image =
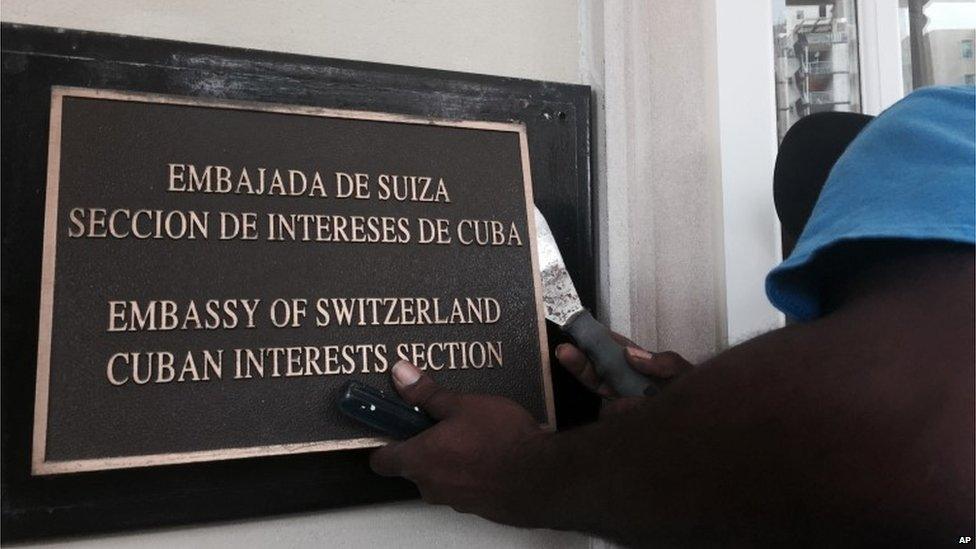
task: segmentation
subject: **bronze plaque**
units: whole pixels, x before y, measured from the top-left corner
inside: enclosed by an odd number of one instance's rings
[[[512,123],[434,120],[391,114],[88,89],[54,87],[52,93],[32,464],[33,474],[51,474],[376,446],[383,440],[340,414],[334,404],[340,385],[352,378],[389,390],[389,369],[398,358],[413,360],[450,388],[507,396],[521,403],[546,427],[554,420],[540,282],[536,267],[531,181],[524,125]]]

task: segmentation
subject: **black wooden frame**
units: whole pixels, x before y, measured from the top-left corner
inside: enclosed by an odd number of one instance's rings
[[[2,541],[248,517],[416,497],[416,490],[406,481],[373,476],[366,463],[367,451],[331,452],[42,477],[30,477],[30,444],[33,413],[44,200],[51,85],[64,85],[377,111],[441,118],[525,122],[528,132],[535,199],[557,238],[585,305],[594,306],[595,267],[590,166],[590,88],[583,86],[524,80],[40,27],[3,24],[0,42],[2,49],[2,273],[2,351],[0,355],[0,389],[2,396]],[[553,372],[557,420],[562,429],[594,418],[599,402],[555,366]],[[565,339],[549,326],[551,347]]]

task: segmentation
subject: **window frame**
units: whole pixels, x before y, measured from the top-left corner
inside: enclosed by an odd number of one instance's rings
[[[862,110],[864,114],[877,115],[904,96],[904,82],[902,68],[901,44],[898,0],[856,0],[856,9],[858,20],[860,72],[861,82]]]

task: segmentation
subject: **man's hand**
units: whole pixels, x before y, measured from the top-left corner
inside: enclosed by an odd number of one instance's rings
[[[636,371],[653,379],[659,387],[665,386],[679,377],[692,371],[694,366],[678,354],[671,351],[655,353],[648,352],[624,336],[611,331],[611,337],[624,348],[625,357],[629,366]],[[605,398],[612,399],[602,410],[603,415],[618,413],[628,409],[644,400],[644,397],[630,397],[620,398],[610,385],[599,377],[594,366],[583,352],[572,344],[565,343],[556,347],[556,356],[562,366],[587,388]]]
[[[525,468],[523,456],[549,435],[525,409],[509,399],[492,396],[459,394],[441,387],[430,377],[406,361],[399,361],[392,371],[395,386],[403,399],[412,405],[420,406],[439,423],[409,440],[389,444],[373,453],[370,462],[374,472],[386,476],[402,476],[416,483],[426,503],[446,504],[461,512],[474,513],[499,522],[527,526],[532,507],[539,504],[531,489],[537,476]]]

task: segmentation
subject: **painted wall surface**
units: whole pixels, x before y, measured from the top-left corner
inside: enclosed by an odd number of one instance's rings
[[[231,3],[217,0],[65,0],[39,2],[35,0],[4,0],[0,14],[1,21],[127,34],[249,48],[563,82],[578,82],[579,41],[577,3],[572,0],[451,0],[294,0],[287,2],[241,0]],[[410,502],[278,518],[86,539],[70,542],[67,547],[205,547],[209,549],[249,547],[462,547],[468,549],[502,547],[572,548],[589,546],[589,539],[577,534],[508,528],[445,508]]]
[[[772,182],[777,146],[776,138],[775,87],[773,68],[773,40],[767,33],[772,17],[769,2],[735,3],[715,0],[718,101],[718,121],[721,167],[720,177],[723,201],[723,236],[725,261],[727,338],[731,345],[784,325],[784,318],[765,297],[764,277],[781,260],[780,227],[773,203]],[[742,108],[745,102],[750,104],[750,108]],[[755,61],[744,63],[743,58]]]
[[[576,534],[541,530],[524,530],[499,526],[474,516],[456,513],[451,510],[414,503],[399,503],[334,511],[212,525],[179,528],[30,545],[39,549],[119,549],[137,546],[141,549],[197,549],[298,548],[397,548],[462,547],[466,549],[493,549],[511,547],[541,549],[569,549],[589,547],[589,539]]]
[[[579,36],[576,0],[452,0],[295,0],[283,1],[251,0],[60,0],[54,1],[4,0],[0,14],[2,21],[71,28],[330,57],[574,83],[578,82]]]
[[[586,74],[595,91],[598,108],[595,122],[598,247],[601,297],[600,312],[614,330],[627,334],[636,342],[652,350],[673,350],[694,361],[704,360],[721,348],[725,341],[721,198],[716,90],[714,6],[709,2],[620,2],[613,0],[581,0],[586,16],[583,29]]]

